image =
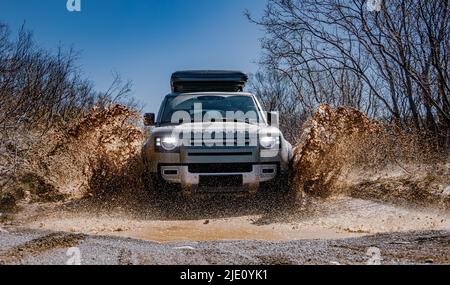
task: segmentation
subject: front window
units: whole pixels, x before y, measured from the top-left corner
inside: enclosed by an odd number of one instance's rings
[[[177,117],[180,112],[184,113],[188,116],[190,116],[192,122],[197,121],[199,117],[202,121],[207,116],[215,117],[213,118],[216,119],[221,116],[221,118],[225,121],[232,119],[236,121],[241,121],[241,119],[249,122],[254,121],[259,122],[263,121],[261,113],[253,97],[240,95],[182,95],[174,97],[168,97],[161,120],[161,124],[175,124],[179,122],[174,122],[174,117]]]

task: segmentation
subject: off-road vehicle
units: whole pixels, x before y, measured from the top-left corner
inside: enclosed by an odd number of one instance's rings
[[[166,96],[162,103],[157,117],[153,114],[145,114],[144,123],[150,130],[142,152],[145,166],[144,183],[147,190],[157,193],[172,193],[181,192],[185,194],[210,193],[255,193],[269,188],[280,192],[288,189],[289,164],[292,158],[292,146],[284,138],[278,127],[278,114],[274,112],[264,113],[256,96],[243,91],[248,79],[247,75],[241,72],[227,71],[184,71],[173,73],[171,80],[172,93]]]

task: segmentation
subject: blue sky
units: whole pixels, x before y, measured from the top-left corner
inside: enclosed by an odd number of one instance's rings
[[[146,105],[145,111],[157,111],[163,96],[169,92],[169,79],[172,71],[188,69],[236,69],[254,73],[258,68],[254,62],[259,59],[260,51],[259,40],[263,34],[258,27],[248,22],[243,13],[246,8],[258,17],[263,11],[266,0],[81,0],[82,11],[70,13],[66,8],[66,0],[0,0],[0,21],[7,23],[15,31],[25,22],[27,28],[33,31],[36,42],[47,49],[55,50],[60,43],[67,48],[72,47],[81,52],[79,63],[86,77],[92,80],[98,90],[105,90],[112,81],[112,72],[119,72],[124,79],[133,80],[133,96]]]

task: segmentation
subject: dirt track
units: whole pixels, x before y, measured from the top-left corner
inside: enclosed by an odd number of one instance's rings
[[[118,264],[122,263],[143,264],[289,264],[353,264],[364,263],[368,260],[367,251],[374,247],[380,249],[385,263],[423,263],[427,262],[450,263],[450,213],[436,210],[406,208],[343,196],[326,199],[310,199],[302,209],[293,211],[267,197],[248,199],[228,197],[187,201],[181,200],[157,204],[143,193],[129,194],[135,198],[121,196],[115,197],[108,201],[93,198],[64,204],[48,204],[36,205],[19,213],[15,221],[4,224],[1,236],[2,250],[0,254],[0,263],[58,263],[67,258],[64,254],[68,247],[79,246],[86,258],[85,263],[102,264]],[[54,232],[63,232],[55,236]],[[49,238],[50,246],[46,245]]]

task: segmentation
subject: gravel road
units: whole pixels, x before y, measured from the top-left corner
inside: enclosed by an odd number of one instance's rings
[[[229,241],[158,243],[118,237],[93,236],[78,234],[33,230],[17,229],[10,231],[3,228],[0,232],[0,264],[51,264],[58,265],[77,262],[88,265],[106,264],[111,265],[132,265],[136,264],[153,265],[209,265],[213,264],[226,265],[238,264],[243,265],[306,264],[365,264],[369,262],[377,264],[450,264],[450,231],[434,231],[399,233],[381,234],[367,237],[333,240],[304,240],[284,242],[246,241]]]

